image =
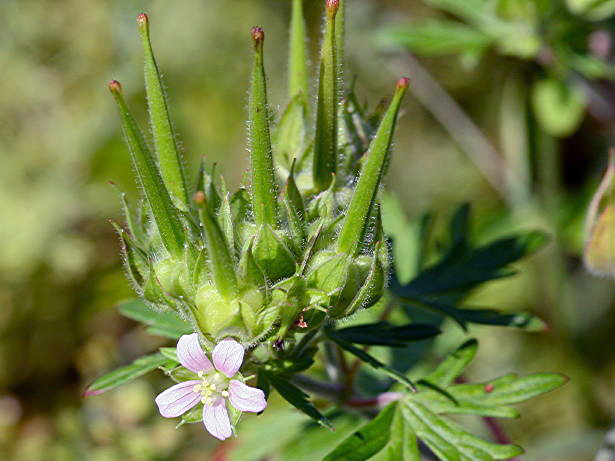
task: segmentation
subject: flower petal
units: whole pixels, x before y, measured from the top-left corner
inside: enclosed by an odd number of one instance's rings
[[[244,354],[244,350],[243,346],[234,340],[229,338],[227,338],[218,343],[214,349],[212,356],[215,367],[217,370],[223,373],[229,378],[233,377],[239,370],[243,361]]]
[[[175,385],[167,389],[157,396],[155,401],[159,409],[160,414],[164,417],[171,418],[176,417],[181,415],[196,405],[201,399],[201,394],[194,391],[194,386],[200,384],[200,381],[194,380],[190,380]]]
[[[208,432],[212,435],[220,440],[224,440],[228,438],[232,435],[232,428],[224,399],[220,398],[212,405],[205,405],[203,409],[203,422]]]
[[[200,345],[197,332],[189,335],[183,335],[179,340],[177,344],[177,355],[180,362],[184,367],[196,373],[203,371],[207,371],[213,368],[213,366],[210,361],[205,355]]]
[[[266,408],[267,404],[264,393],[261,389],[249,386],[237,380],[231,380],[229,384],[229,396],[231,404],[239,411],[259,413]]]

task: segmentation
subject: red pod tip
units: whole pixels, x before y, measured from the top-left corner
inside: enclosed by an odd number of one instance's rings
[[[137,24],[141,29],[146,28],[147,28],[149,24],[149,19],[146,13],[140,13],[137,17]]]
[[[330,16],[335,16],[338,11],[339,7],[339,0],[326,0],[326,7],[328,12]]]
[[[255,45],[259,45],[263,43],[265,36],[264,30],[260,27],[256,26],[251,29],[251,35]]]
[[[406,77],[403,77],[399,79],[397,83],[397,89],[402,90],[402,89],[405,90],[408,88],[410,83],[410,79]]]
[[[197,205],[201,205],[205,203],[206,201],[206,196],[204,192],[202,191],[198,191],[193,195],[193,199],[194,201]]]
[[[108,87],[110,91],[114,94],[118,94],[121,93],[122,89],[122,87],[119,81],[115,80],[113,80],[108,83]]]

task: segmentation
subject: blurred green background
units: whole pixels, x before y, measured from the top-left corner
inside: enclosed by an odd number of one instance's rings
[[[117,240],[107,218],[121,220],[117,193],[108,181],[136,196],[128,154],[120,136],[119,122],[105,83],[114,77],[120,80],[139,121],[146,121],[140,44],[134,21],[139,12],[150,14],[154,47],[168,87],[168,95],[182,146],[192,167],[205,155],[208,164],[217,163],[231,187],[238,185],[247,167],[245,121],[250,60],[249,29],[257,24],[267,29],[266,60],[273,109],[285,106],[289,0],[87,0],[1,0],[0,7],[0,211],[0,460],[249,460],[243,438],[218,447],[199,425],[175,431],[175,423],[158,417],[152,397],[166,385],[160,373],[104,395],[81,399],[83,388],[98,375],[162,344],[116,313],[115,304],[133,295],[122,274]],[[513,0],[496,2],[503,21],[486,33],[491,43],[465,30],[427,30],[421,37],[414,25],[435,24],[433,19],[481,27],[449,8],[446,0],[348,0],[346,78],[357,76],[357,92],[374,105],[391,90],[400,73],[410,76],[416,97],[408,98],[400,125],[388,184],[411,219],[431,209],[443,221],[461,201],[473,203],[477,239],[482,240],[523,228],[543,228],[553,236],[550,246],[519,266],[519,276],[491,284],[474,296],[473,303],[505,310],[530,310],[545,319],[551,329],[543,334],[481,327],[471,330],[482,342],[471,379],[482,379],[505,372],[559,371],[571,377],[571,384],[522,408],[523,419],[504,422],[506,434],[527,448],[527,461],[581,461],[592,460],[615,413],[615,283],[591,276],[582,266],[584,214],[606,164],[606,152],[615,135],[614,41],[613,1],[594,2],[603,8],[597,12],[591,1]],[[305,1],[313,55],[319,43],[321,1]],[[242,433],[255,439],[257,420],[247,417]],[[494,40],[493,29],[507,34]],[[408,48],[423,56],[410,56]]]

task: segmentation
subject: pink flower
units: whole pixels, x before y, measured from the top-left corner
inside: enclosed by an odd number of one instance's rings
[[[199,379],[182,382],[171,387],[157,396],[155,400],[161,415],[168,418],[179,417],[199,403],[203,403],[203,422],[208,432],[216,438],[223,440],[231,436],[233,431],[227,408],[227,399],[235,409],[244,412],[262,412],[267,404],[262,390],[248,386],[241,381],[238,372],[243,362],[244,348],[233,339],[227,338],[218,343],[212,353],[213,364],[205,355],[199,343],[198,335],[194,333],[180,337],[177,346],[177,355],[180,362],[184,367],[198,374]]]

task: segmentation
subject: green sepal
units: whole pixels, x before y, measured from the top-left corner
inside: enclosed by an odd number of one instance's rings
[[[279,282],[271,287],[271,305],[275,307],[278,311],[280,320],[280,328],[278,334],[278,338],[283,338],[288,330],[292,327],[300,314],[303,306],[307,305],[306,282],[303,276],[296,275]]]
[[[359,181],[355,189],[337,242],[339,251],[348,253],[354,256],[358,250],[369,225],[368,218],[372,210],[379,188],[388,166],[392,142],[400,106],[409,84],[408,79],[401,78],[398,83],[393,99],[370,146],[366,161],[362,167]]]
[[[278,221],[277,208],[277,201],[278,189],[275,179],[269,122],[269,110],[267,99],[266,79],[263,60],[263,53],[264,31],[256,26],[252,31],[254,58],[249,99],[249,132],[251,159],[252,185],[252,207],[255,221],[257,225],[265,224],[277,228]]]
[[[122,95],[120,83],[113,81],[108,85],[117,103],[121,118],[123,132],[129,149],[138,180],[145,194],[147,201],[151,208],[162,242],[171,255],[178,255],[182,253],[185,236],[179,220],[177,211],[173,204],[156,165],[156,161],[151,154],[135,121],[129,111]]]
[[[313,165],[313,178],[315,190],[319,192],[328,188],[337,170],[338,109],[339,105],[338,97],[337,54],[335,39],[335,19],[338,6],[337,2],[328,2],[324,38],[322,44],[320,63],[320,72],[318,92],[316,123]]]
[[[250,221],[251,211],[251,207],[250,196],[248,190],[244,188],[240,188],[236,192],[232,194],[230,202],[231,213],[233,222],[235,246],[237,250],[241,250],[247,241],[251,240],[255,225]]]
[[[266,279],[264,274],[257,263],[252,252],[254,240],[253,240],[247,245],[246,245],[241,255],[238,267],[238,274],[242,283],[246,285],[255,287],[261,289],[267,289]]]
[[[344,311],[344,316],[352,315],[360,309],[374,306],[383,296],[386,284],[386,275],[381,262],[377,255],[372,258],[372,263],[368,275],[355,297],[350,304]]]
[[[215,184],[215,176],[217,165],[218,164],[214,163],[211,169],[211,174],[207,174],[207,172],[203,169],[203,177],[204,187],[197,190],[202,190],[206,195],[208,199],[207,205],[211,213],[215,215],[218,211],[221,204],[221,198],[218,189]]]
[[[258,228],[253,248],[253,254],[257,263],[261,268],[269,280],[276,281],[294,274],[296,269],[296,264],[294,256],[283,241],[271,227],[267,225],[262,225]]]
[[[189,199],[182,158],[177,145],[167,106],[166,97],[160,75],[150,42],[149,29],[149,20],[146,14],[139,14],[137,21],[143,44],[144,58],[144,74],[149,112],[153,137],[162,177],[167,188],[177,207],[185,211],[189,211]]]
[[[305,210],[303,200],[294,179],[294,171],[295,161],[293,161],[293,165],[289,174],[283,196],[283,201],[285,208],[288,221],[289,231],[290,238],[293,244],[294,250],[297,255],[301,254],[304,246],[307,231],[305,223]]]
[[[147,256],[145,252],[139,248],[135,241],[127,234],[127,232],[114,222],[110,221],[119,236],[121,246],[120,250],[124,261],[124,265],[126,269],[126,275],[128,276],[129,280],[138,293],[142,292],[142,287],[144,283],[144,276],[147,272]]]
[[[235,272],[235,267],[227,242],[226,238],[222,231],[218,222],[212,214],[207,205],[207,201],[204,194],[197,193],[198,197],[197,202],[199,206],[199,213],[204,234],[207,245],[214,282],[221,295],[228,299],[232,299],[237,296],[238,288]]]
[[[351,263],[349,257],[345,254],[333,253],[329,252],[320,254],[315,258],[313,268],[307,272],[308,287],[320,290],[326,294],[331,300],[330,306],[324,306],[333,309],[335,305],[335,301],[345,286],[348,278]]]
[[[303,94],[299,94],[292,99],[285,110],[273,133],[273,150],[276,163],[279,168],[279,174],[285,174],[292,165],[293,159],[297,158],[301,158],[305,149],[306,135],[306,110],[307,104]]]
[[[217,215],[217,219],[220,224],[221,229],[226,240],[230,253],[231,259],[235,262],[235,253],[234,249],[238,247],[235,242],[235,233],[231,207],[231,197],[230,192],[227,192],[225,186],[222,200]]]
[[[127,199],[127,194],[119,189],[112,182],[112,186],[119,192],[122,211],[126,223],[126,227],[131,236],[138,242],[142,242],[146,241],[146,230],[138,215],[132,211]]]

